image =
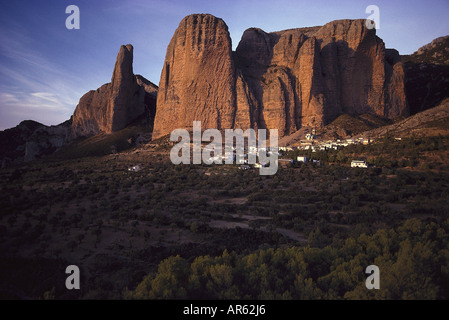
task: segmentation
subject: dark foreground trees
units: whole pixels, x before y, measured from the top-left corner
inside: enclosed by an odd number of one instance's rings
[[[323,248],[297,247],[261,250],[247,255],[239,255],[226,251],[219,257],[200,256],[190,262],[178,256],[172,256],[160,263],[157,273],[146,276],[135,290],[126,292],[123,297],[138,299],[225,299],[449,299],[449,219],[441,223],[431,222],[426,223],[416,219],[406,221],[397,229],[382,229],[370,236],[363,234],[356,238],[349,238],[339,247],[328,246]],[[368,265],[377,265],[380,270],[380,290],[368,290],[365,285],[366,276],[365,270]]]

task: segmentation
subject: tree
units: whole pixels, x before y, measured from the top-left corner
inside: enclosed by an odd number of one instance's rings
[[[162,261],[159,265],[157,275],[153,278],[151,275],[146,277],[138,286],[135,291],[134,297],[140,299],[181,299],[186,298],[186,287],[188,278],[189,264],[178,255],[177,256],[168,258]]]
[[[206,288],[209,293],[214,297],[220,299],[232,299],[238,297],[238,290],[233,284],[233,269],[231,266],[222,264],[217,264],[209,267],[207,271],[207,277]]]
[[[341,151],[338,151],[336,158],[338,162],[343,163],[347,161],[347,158],[344,151],[343,150],[339,150]]]

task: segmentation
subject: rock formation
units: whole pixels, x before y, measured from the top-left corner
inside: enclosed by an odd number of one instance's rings
[[[71,124],[70,120],[55,126],[46,126],[40,123],[30,120],[25,120],[15,127],[0,132],[0,164],[2,168],[12,163],[20,163],[23,161],[30,161],[52,153],[57,150],[68,141]]]
[[[44,126],[36,129],[33,133],[27,140],[25,144],[25,151],[24,160],[25,162],[34,160],[46,155],[52,154],[68,142],[70,130],[70,121],[68,121],[56,126]]]
[[[33,160],[54,152],[77,137],[90,136],[101,132],[110,133],[120,130],[131,124],[143,124],[148,126],[148,134],[150,134],[153,124],[155,112],[158,87],[140,75],[133,75],[133,49],[131,45],[121,46],[118,54],[111,82],[102,86],[96,90],[90,91],[81,97],[80,101],[71,119],[55,126],[48,126],[32,121],[24,121],[14,128],[0,131],[0,166],[4,167],[11,163]],[[144,136],[140,136],[139,140],[144,140]]]
[[[419,48],[413,55],[403,56],[406,82],[406,93],[409,104],[411,114],[415,114],[419,112],[439,105],[445,99],[449,97],[449,35],[435,39],[431,43]]]
[[[201,119],[203,126],[213,128],[232,128],[235,115],[235,70],[232,58],[232,45],[227,26],[223,20],[210,15],[192,15],[185,18],[180,24],[168,46],[159,86],[157,106],[161,111],[157,112],[158,120],[153,131],[153,137],[163,135],[176,128],[191,127],[193,120]]]
[[[232,45],[227,26],[223,20],[207,14],[189,15],[182,20],[168,47],[160,81],[153,138],[165,135],[177,128],[189,128],[194,120],[201,120],[203,128],[278,128],[280,136],[292,133],[304,126],[322,127],[343,113],[353,114],[372,113],[389,118],[409,114],[404,91],[404,72],[399,54],[394,50],[387,50],[382,40],[376,36],[375,29],[366,29],[365,20],[341,20],[331,22],[321,27],[294,29],[271,33],[255,28],[246,30],[235,52],[231,52]]]
[[[100,132],[111,133],[122,129],[135,120],[146,113],[152,118],[154,118],[157,91],[157,87],[146,79],[139,75],[134,75],[133,70],[133,46],[129,44],[120,48],[113,73],[111,83],[105,84],[96,90],[92,90],[82,96],[76,109],[73,115],[72,132],[73,137],[94,135]]]

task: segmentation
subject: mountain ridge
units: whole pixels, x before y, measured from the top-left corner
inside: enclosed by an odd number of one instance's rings
[[[187,125],[197,117],[205,121],[206,127],[281,128],[281,137],[310,131],[315,126],[313,118],[317,119],[318,127],[326,128],[331,135],[335,132],[358,134],[349,128],[329,129],[328,125],[338,118],[347,115],[356,118],[346,123],[357,123],[364,127],[360,116],[366,113],[364,108],[355,113],[347,106],[324,112],[325,108],[319,101],[338,101],[337,96],[345,92],[350,83],[346,80],[336,82],[339,93],[326,98],[325,93],[332,83],[328,78],[335,79],[337,70],[346,64],[332,58],[332,52],[346,53],[345,57],[355,59],[341,44],[352,36],[352,46],[362,45],[363,52],[368,52],[366,43],[375,43],[376,53],[383,52],[385,68],[383,77],[393,80],[393,87],[383,87],[383,93],[394,90],[394,81],[401,83],[404,76],[405,97],[399,94],[397,104],[403,104],[403,97],[409,106],[411,115],[439,105],[448,97],[449,65],[449,36],[439,37],[410,55],[402,56],[394,49],[386,49],[381,39],[364,29],[360,20],[343,19],[330,22],[322,26],[295,28],[270,32],[254,27],[246,30],[236,49],[232,51],[232,43],[226,23],[222,19],[209,15],[191,15],[180,21],[189,29],[186,18],[196,16],[196,24],[206,20],[210,31],[217,31],[214,27],[221,25],[219,32],[210,32],[210,39],[205,32],[190,32],[191,53],[202,59],[196,66],[200,71],[205,58],[223,74],[203,71],[203,82],[196,82],[193,76],[182,90],[182,94],[193,94],[194,99],[189,101],[177,116],[176,109],[168,109],[166,122],[178,127],[180,117]],[[17,126],[0,132],[1,155],[0,160],[4,166],[11,162],[36,159],[51,153],[77,138],[116,132],[131,125],[142,124],[147,128],[142,134],[150,137],[157,112],[158,94],[162,85],[165,97],[173,95],[174,101],[182,99],[182,95],[173,94],[174,87],[165,89],[172,78],[173,66],[169,71],[164,61],[159,86],[133,71],[132,65],[133,45],[122,45],[119,51],[110,83],[104,85],[83,95],[70,120],[55,126],[46,126],[30,120],[23,121]],[[217,39],[227,46],[220,49],[224,56],[214,55],[214,49],[205,54],[206,46],[213,45]],[[302,114],[307,106],[302,100],[313,102],[308,114]],[[203,110],[192,108],[192,100],[203,104]],[[197,89],[202,86],[207,89],[204,98]],[[322,65],[338,67],[326,72]],[[221,110],[220,101],[225,101],[229,106]],[[222,96],[213,86],[229,93]],[[335,40],[338,35],[343,38],[337,44]],[[159,127],[152,136],[157,139]],[[172,45],[172,54],[179,50]],[[185,63],[178,59],[175,64],[181,65]],[[255,50],[245,50],[245,46],[249,46]],[[362,38],[360,34],[366,34],[369,38]],[[317,65],[319,71],[312,69]],[[383,108],[378,108],[380,114]]]
[[[186,17],[181,21],[168,46],[160,81],[160,95],[158,99],[153,136],[157,138],[177,128],[189,128],[194,120],[202,121],[205,128],[278,129],[280,137],[290,134],[304,126],[314,126],[323,127],[342,113],[359,114],[370,112],[391,118],[409,114],[405,97],[403,68],[397,51],[386,49],[384,43],[375,33],[375,29],[367,29],[364,19],[355,20],[347,19],[332,21],[321,27],[299,28],[267,33],[259,28],[249,28],[244,32],[236,50],[232,52],[232,43],[227,25],[222,19],[206,14],[195,14]]]

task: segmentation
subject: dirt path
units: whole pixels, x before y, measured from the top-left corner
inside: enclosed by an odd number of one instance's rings
[[[215,228],[234,228],[238,227],[246,229],[251,229],[248,222],[243,222],[245,221],[238,222],[218,220],[212,220],[209,224],[210,227]],[[272,232],[276,232],[295,241],[304,243],[308,241],[304,234],[300,233],[290,230],[282,228],[277,228]],[[265,227],[263,226],[257,229],[266,232],[271,232]],[[271,219],[266,217],[257,217],[251,216],[252,220],[255,220],[256,218]]]

